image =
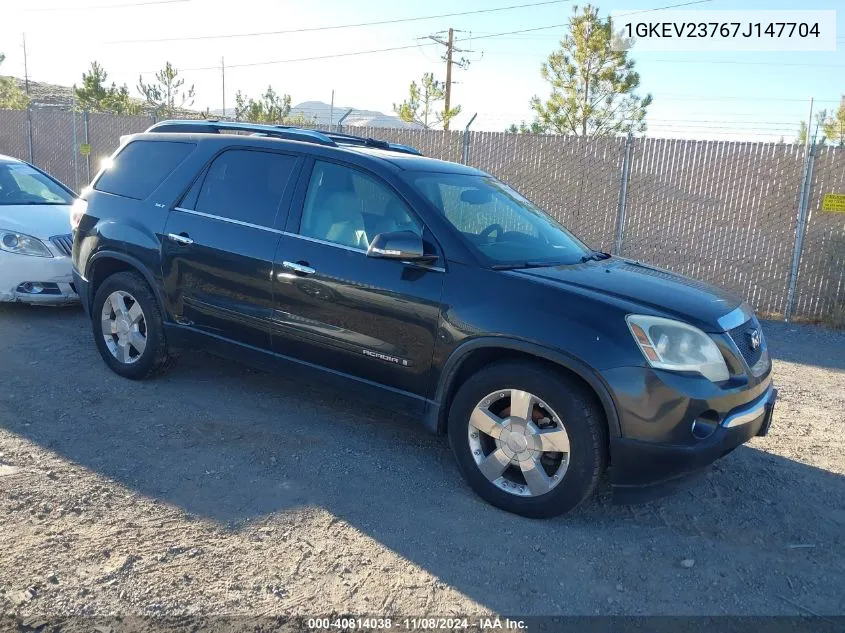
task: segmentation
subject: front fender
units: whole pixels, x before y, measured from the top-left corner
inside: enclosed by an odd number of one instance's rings
[[[498,349],[516,351],[554,363],[574,373],[586,382],[594,390],[604,410],[610,435],[620,437],[621,433],[618,415],[615,404],[608,388],[601,376],[587,364],[581,360],[564,352],[521,339],[497,336],[481,336],[464,341],[454,349],[446,361],[440,375],[433,400],[429,401],[425,414],[424,421],[427,430],[435,434],[445,434],[449,402],[448,396],[462,364],[473,352],[483,349]]]

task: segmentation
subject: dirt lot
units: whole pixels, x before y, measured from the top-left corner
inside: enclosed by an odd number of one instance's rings
[[[463,485],[444,441],[428,436],[413,420],[291,377],[270,376],[198,353],[184,353],[172,372],[154,381],[133,384],[110,373],[96,352],[81,310],[0,306],[0,613],[28,616],[67,614],[324,614],[334,612],[422,615],[501,613],[538,614],[845,614],[845,334],[811,326],[766,325],[781,395],[771,436],[756,439],[718,463],[696,487],[659,502],[636,506],[611,506],[606,484],[597,499],[571,516],[549,521],[524,520],[483,504]]]

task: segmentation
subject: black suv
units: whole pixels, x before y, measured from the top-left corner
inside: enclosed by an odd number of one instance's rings
[[[495,177],[466,166],[422,157],[415,149],[378,140],[283,127],[204,121],[167,121],[127,138],[72,211],[74,277],[101,355],[112,370],[127,378],[142,379],[166,368],[173,347],[193,347],[306,376],[337,379],[354,392],[366,392],[418,415],[429,432],[447,434],[463,477],[480,496],[496,506],[527,516],[546,517],[569,511],[589,496],[609,462],[614,493],[626,500],[695,472],[754,436],[767,434],[776,397],[766,343],[755,315],[745,302],[715,288],[641,263],[593,251],[536,206]]]

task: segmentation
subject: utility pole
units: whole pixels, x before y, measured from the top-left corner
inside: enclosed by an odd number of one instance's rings
[[[223,112],[222,116],[225,120],[226,116],[226,100],[225,77],[225,66],[224,57],[221,56],[221,64],[222,86],[222,108]]]
[[[451,86],[452,82],[451,78],[452,64],[452,57],[454,45],[453,37],[454,29],[450,27],[448,31],[448,40],[446,58],[447,67],[446,72],[445,101],[445,111],[447,115],[450,110],[451,94]],[[444,122],[444,130],[448,130],[449,125],[449,121],[447,118]]]
[[[809,103],[809,111],[807,123],[807,132],[805,140],[805,161],[809,155],[810,139],[812,124],[813,107],[815,98],[811,97]]]
[[[22,34],[23,50],[24,61],[25,79],[25,92],[28,97],[30,93],[28,76],[27,53],[26,46],[25,33]]]
[[[428,36],[429,39],[446,47],[446,53],[443,58],[447,65],[446,70],[445,93],[444,110],[447,115],[450,110],[451,100],[452,72],[452,66],[455,64],[462,68],[466,68],[469,64],[469,60],[465,58],[458,60],[453,60],[453,53],[468,52],[473,52],[468,50],[457,48],[454,45],[454,29],[449,27],[446,41],[442,37],[442,33]],[[449,121],[448,118],[444,121],[444,130],[449,130]]]
[[[841,147],[845,146],[845,95],[842,95],[840,101],[840,108],[837,114],[837,120],[838,118],[840,128],[839,145]]]

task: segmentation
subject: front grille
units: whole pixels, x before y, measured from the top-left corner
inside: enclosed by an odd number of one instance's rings
[[[754,367],[761,357],[765,346],[762,330],[759,323],[754,316],[743,324],[728,331],[728,334],[735,344],[743,358],[749,367]],[[759,336],[759,344],[755,349],[752,345],[752,333],[756,330]]]
[[[72,255],[73,241],[71,234],[51,237],[50,240],[57,249],[64,255],[69,257]]]

